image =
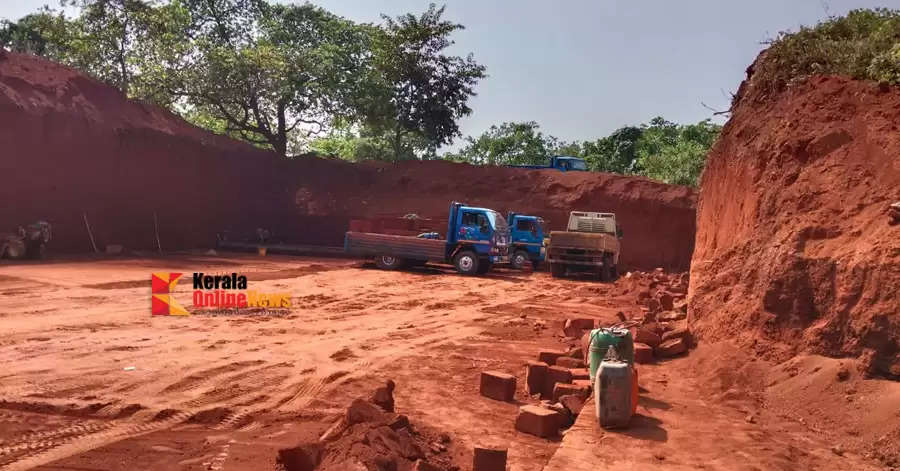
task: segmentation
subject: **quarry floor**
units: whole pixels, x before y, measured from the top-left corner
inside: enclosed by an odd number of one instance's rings
[[[525,395],[523,366],[544,348],[564,349],[575,343],[561,336],[563,319],[591,316],[612,324],[620,311],[631,317],[641,313],[636,301],[642,283],[628,277],[609,285],[587,280],[555,280],[545,273],[498,270],[485,277],[459,277],[447,267],[395,272],[380,271],[355,260],[231,254],[0,264],[0,469],[92,470],[111,469],[274,469],[277,450],[319,437],[355,397],[365,396],[389,378],[396,382],[396,408],[414,424],[447,433],[452,439],[446,451],[462,469],[471,469],[473,446],[489,445],[509,448],[509,470],[594,470],[599,463],[634,469],[886,469],[874,459],[854,452],[852,422],[828,425],[831,418],[798,407],[793,389],[840,400],[847,415],[876,401],[891,404],[900,394],[894,386],[857,379],[835,383],[836,360],[805,356],[786,365],[753,364],[776,372],[761,381],[791,397],[778,402],[720,371],[735,372],[728,356],[703,345],[686,357],[641,367],[642,398],[632,427],[621,432],[596,430],[590,404],[562,440],[546,440],[516,432],[513,425],[519,404],[537,401]],[[246,274],[251,290],[290,293],[294,304],[288,312],[230,315],[150,316],[150,275],[155,272],[185,272],[174,294],[182,306],[191,305],[191,272]],[[478,377],[486,369],[517,375],[516,403],[496,402],[478,395]],[[845,401],[846,387],[867,400]],[[717,371],[714,382],[702,373]]]

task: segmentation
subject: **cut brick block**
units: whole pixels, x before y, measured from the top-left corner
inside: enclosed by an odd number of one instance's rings
[[[543,398],[549,398],[553,397],[553,391],[556,383],[571,383],[572,377],[570,370],[566,368],[557,366],[552,366],[548,368],[547,376],[542,394]]]
[[[583,368],[586,366],[583,360],[579,358],[565,357],[561,357],[556,360],[556,365],[567,368]]]
[[[548,364],[541,362],[532,361],[527,363],[526,368],[526,373],[525,377],[526,381],[526,390],[529,395],[540,394],[543,392],[547,380]]]
[[[545,363],[549,365],[555,365],[557,358],[565,356],[565,352],[560,351],[556,350],[541,350],[538,354],[538,361]]]
[[[576,395],[585,399],[591,394],[589,388],[571,383],[557,383],[554,388],[552,397],[554,401],[559,401],[560,397],[567,395]]]
[[[585,399],[579,396],[580,395],[565,395],[560,397],[559,401],[569,412],[573,416],[577,416],[580,412],[584,405]]]
[[[665,311],[669,311],[674,309],[674,297],[669,292],[663,292],[658,295],[658,299],[662,310]]]
[[[658,320],[662,322],[672,322],[682,320],[686,318],[686,313],[681,311],[666,311],[658,315]]]
[[[645,364],[653,362],[653,348],[647,344],[641,343],[634,343],[634,354],[635,362],[639,364]]]
[[[545,438],[549,438],[557,436],[564,418],[559,412],[532,405],[527,405],[520,408],[515,424],[516,430]]]
[[[661,343],[661,338],[657,333],[644,327],[634,327],[630,329],[635,343],[642,343],[654,347]]]
[[[512,401],[514,397],[516,386],[516,378],[511,375],[498,372],[488,371],[481,373],[480,384],[480,391],[481,395],[500,401]]]
[[[442,471],[443,468],[433,464],[429,463],[424,460],[420,459],[416,461],[412,471]]]
[[[583,386],[588,388],[588,390],[591,390],[593,386],[591,381],[588,379],[573,379],[571,383],[577,386]]]
[[[570,369],[572,376],[573,381],[576,380],[585,380],[589,379],[589,370],[586,368],[578,368],[576,369]]]
[[[564,324],[563,331],[567,337],[580,337],[585,330],[589,330],[594,328],[594,319],[582,318],[577,318],[575,319],[567,319]]]
[[[503,448],[490,448],[474,447],[473,471],[506,471],[507,453],[507,449]]]
[[[584,351],[581,347],[577,347],[568,351],[567,355],[570,357],[575,358],[583,359],[584,357]]]
[[[683,339],[687,341],[690,337],[689,329],[682,327],[665,332],[662,336],[662,342],[667,341],[673,339],[679,338]]]
[[[667,340],[661,343],[655,350],[655,351],[659,356],[670,357],[683,353],[687,350],[687,346],[685,343],[683,338],[674,338],[676,339]]]

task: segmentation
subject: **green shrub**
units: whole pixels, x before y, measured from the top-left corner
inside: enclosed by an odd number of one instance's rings
[[[872,10],[864,9],[853,10],[844,17],[833,17],[813,27],[804,27],[796,32],[782,32],[772,41],[762,60],[756,66],[754,78],[765,87],[777,90],[792,82],[812,75],[829,74],[844,75],[859,79],[872,80],[900,85],[900,10],[881,9]]]

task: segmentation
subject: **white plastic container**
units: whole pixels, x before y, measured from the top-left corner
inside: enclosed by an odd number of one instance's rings
[[[600,363],[594,382],[595,411],[598,422],[603,428],[610,428],[627,427],[633,412],[633,369],[626,361],[606,358]]]

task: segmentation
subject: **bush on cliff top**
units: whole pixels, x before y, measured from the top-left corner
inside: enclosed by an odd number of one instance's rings
[[[832,17],[813,27],[804,27],[795,33],[783,32],[770,42],[770,46],[754,72],[754,76],[764,86],[773,90],[778,90],[795,80],[813,75],[832,74],[849,76],[857,79],[872,80],[896,85],[900,83],[900,10],[882,9],[873,10],[863,9],[853,10],[844,17]]]

